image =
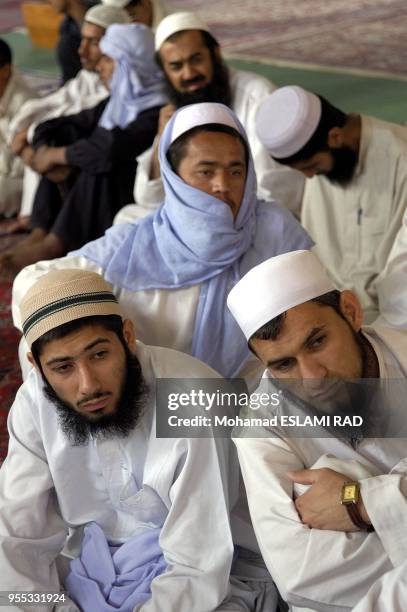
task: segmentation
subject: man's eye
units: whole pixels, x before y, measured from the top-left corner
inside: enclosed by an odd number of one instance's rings
[[[232,171],[232,176],[241,177],[243,174],[243,170],[239,169],[237,169]]]
[[[208,177],[212,175],[212,171],[208,170],[199,170],[198,173],[199,177],[200,176]]]
[[[71,369],[72,368],[72,364],[64,364],[53,368],[53,371],[57,373],[58,374],[64,374],[68,373]]]
[[[289,370],[293,367],[294,363],[294,359],[287,359],[274,366],[273,369],[278,371],[281,372],[285,372]]]
[[[101,350],[103,351],[99,351],[93,355],[93,358],[98,359],[102,359],[108,355],[108,351],[106,350]]]
[[[323,345],[326,338],[326,336],[322,335],[312,340],[310,344],[309,343],[310,348],[314,349],[318,349],[319,348]]]
[[[174,72],[180,71],[182,67],[182,64],[180,63],[175,63],[170,65],[170,70]]]

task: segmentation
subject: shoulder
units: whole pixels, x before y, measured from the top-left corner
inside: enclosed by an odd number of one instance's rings
[[[362,131],[365,127],[370,133],[370,145],[373,149],[378,145],[382,150],[383,146],[392,157],[400,155],[407,156],[407,126],[393,123],[372,117],[362,115]]]
[[[137,342],[136,354],[141,364],[143,371],[150,372],[151,378],[220,378],[220,375],[211,368],[196,358],[176,350],[168,348],[145,345],[141,342]]]
[[[245,71],[230,69],[230,81],[234,103],[236,99],[246,98],[258,104],[260,103],[262,99],[274,91],[276,87],[271,81],[260,75]]]

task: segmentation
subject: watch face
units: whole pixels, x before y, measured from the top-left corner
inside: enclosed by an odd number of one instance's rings
[[[353,483],[352,484],[348,484],[343,486],[342,495],[342,502],[344,503],[349,502],[356,503],[358,498],[358,488],[357,484]]]

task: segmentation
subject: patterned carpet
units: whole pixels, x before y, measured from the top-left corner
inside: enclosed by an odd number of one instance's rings
[[[18,356],[18,345],[20,338],[20,333],[13,327],[11,315],[11,283],[0,282],[0,396],[0,463],[5,457],[7,452],[8,436],[6,430],[6,423],[8,411],[12,404],[16,392],[21,384],[21,377]],[[5,236],[4,233],[9,223],[7,220],[0,223],[0,252],[15,245],[22,239],[22,235]]]
[[[0,32],[5,32],[20,26],[22,26],[22,18],[20,9],[21,1],[17,0],[0,0]]]
[[[324,66],[356,69],[364,71],[378,71],[393,75],[407,76],[407,46],[404,41],[407,28],[407,2],[403,0],[344,0],[337,2],[322,0],[205,0],[176,0],[170,5],[181,10],[193,10],[206,20],[228,55],[254,60],[283,61],[298,64],[315,64]]]

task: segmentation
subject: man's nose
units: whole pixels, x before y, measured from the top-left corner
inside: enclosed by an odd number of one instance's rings
[[[192,64],[187,62],[185,62],[183,66],[182,75],[182,77],[184,81],[188,81],[194,79],[197,75],[198,74],[196,70]]]
[[[87,54],[88,50],[88,46],[86,42],[87,41],[82,40],[78,51],[80,57],[85,57]]]
[[[79,394],[85,396],[90,395],[100,391],[101,387],[100,382],[98,378],[93,371],[92,367],[88,364],[78,364],[79,388]]]
[[[217,172],[214,177],[212,184],[213,192],[218,193],[225,194],[229,192],[230,188],[230,184],[229,178],[226,173],[222,172]]]
[[[327,370],[325,366],[318,360],[311,356],[307,356],[300,360],[299,363],[301,374],[301,378],[306,381],[307,386],[311,389],[316,389],[320,385],[319,381],[327,377]]]

